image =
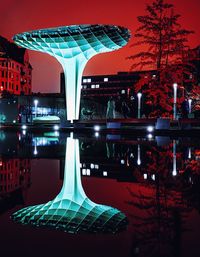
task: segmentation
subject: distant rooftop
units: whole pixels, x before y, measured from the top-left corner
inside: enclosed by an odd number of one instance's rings
[[[6,58],[10,58],[20,63],[24,64],[24,56],[26,49],[22,48],[20,48],[15,44],[9,41],[5,38],[1,36],[0,37],[0,57]]]

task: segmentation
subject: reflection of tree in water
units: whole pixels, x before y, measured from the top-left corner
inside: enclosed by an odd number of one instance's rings
[[[174,190],[169,191],[166,187],[162,186],[158,182],[155,186],[151,185],[140,185],[138,191],[134,191],[128,187],[132,200],[127,203],[132,206],[134,211],[131,214],[133,222],[133,239],[132,256],[179,256],[181,238],[181,234],[186,228],[184,225],[187,214],[190,210],[182,198],[181,193]]]
[[[175,178],[170,175],[172,168],[172,146],[171,144],[161,148],[152,147],[150,153],[147,150],[148,162],[145,168],[147,173],[152,176],[153,173],[156,177],[152,180],[139,183],[133,187],[129,187],[128,190],[132,199],[131,201],[127,202],[132,208],[131,214],[133,229],[133,235],[132,256],[180,256],[181,235],[187,228],[185,224],[186,219],[191,211],[191,207],[188,203],[188,198],[184,197],[187,190],[185,190],[188,180],[180,174],[179,176]],[[182,156],[181,152],[177,152],[177,161],[180,162]],[[144,168],[139,167],[138,170],[142,171]]]
[[[183,173],[181,178],[182,182],[182,191],[184,199],[188,199],[187,200],[188,205],[193,207],[193,208],[197,209],[200,214],[200,159],[196,158],[198,159],[187,159],[184,164],[184,173]],[[197,154],[194,155],[197,156]]]

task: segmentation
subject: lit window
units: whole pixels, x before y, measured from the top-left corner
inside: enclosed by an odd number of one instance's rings
[[[86,169],[82,169],[82,175],[86,175]]]
[[[98,85],[97,83],[96,88],[99,88],[99,84]]]
[[[87,79],[83,79],[83,83],[86,83],[87,81]]]
[[[107,171],[103,171],[103,176],[107,176]]]
[[[121,94],[125,94],[127,92],[125,90],[121,90]]]
[[[91,82],[91,78],[88,78],[87,81],[89,84]]]
[[[91,84],[91,88],[95,88],[95,87],[94,83],[92,86]]]
[[[104,82],[108,82],[108,78],[104,78]]]
[[[95,169],[99,169],[99,165],[97,164],[94,165]]]
[[[147,179],[147,174],[143,174],[144,179]]]
[[[92,162],[90,165],[91,170],[92,169],[94,169],[94,164]]]
[[[86,169],[86,172],[87,176],[90,176],[90,169]]]

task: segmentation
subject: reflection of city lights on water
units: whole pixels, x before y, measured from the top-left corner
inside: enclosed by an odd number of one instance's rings
[[[99,137],[99,132],[95,132],[95,137]]]
[[[188,158],[191,159],[192,155],[191,147],[189,147],[188,152]]]
[[[145,174],[147,173],[143,174],[144,179],[146,180],[147,178],[147,174]]]
[[[121,164],[124,164],[125,162],[122,158],[121,160]]]
[[[148,126],[147,129],[148,132],[153,132],[154,128],[153,126]]]
[[[137,154],[137,164],[140,165],[141,165],[141,158],[140,145],[138,145]]]
[[[100,131],[100,126],[99,125],[95,125],[94,128],[95,131]]]
[[[53,129],[54,127],[54,130],[58,131],[56,130],[59,130],[59,126],[58,125],[54,125]]]
[[[22,129],[25,130],[27,129],[27,126],[26,125],[22,125]]]
[[[153,137],[153,135],[152,134],[148,134],[147,137],[148,139],[152,139]]]
[[[173,170],[172,175],[175,176],[177,175],[177,171],[175,170]]]
[[[37,147],[35,145],[33,154],[36,155],[38,154]]]
[[[107,176],[107,171],[103,171],[103,176]]]

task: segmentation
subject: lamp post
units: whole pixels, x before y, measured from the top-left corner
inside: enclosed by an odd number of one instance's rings
[[[176,105],[177,103],[177,87],[178,87],[177,83],[174,83],[173,86],[174,96],[173,111],[173,116],[174,120],[176,120],[177,114],[177,109],[176,111],[177,107]]]
[[[142,93],[138,92],[137,94],[138,102],[138,116],[137,114],[138,120],[141,116],[141,101]]]
[[[35,110],[35,117],[37,117],[37,110],[38,100],[36,99],[34,100]]]
[[[188,99],[188,104],[189,110],[189,114],[191,114],[192,110],[192,99]]]

